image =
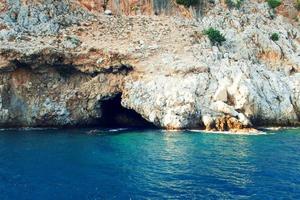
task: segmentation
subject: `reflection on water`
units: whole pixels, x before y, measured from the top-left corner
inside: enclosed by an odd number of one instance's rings
[[[193,132],[166,132],[158,130],[141,131],[137,130],[119,130],[84,129],[80,130],[36,130],[24,131],[8,130],[0,133],[0,199],[297,199],[300,194],[300,154],[300,134],[299,130],[286,130],[282,133],[246,136],[240,135],[208,134]]]

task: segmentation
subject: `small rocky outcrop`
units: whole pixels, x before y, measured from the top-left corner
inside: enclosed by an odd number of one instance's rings
[[[297,22],[280,14],[279,9],[275,18],[265,2],[254,1],[243,4],[240,9],[229,9],[220,2],[207,9],[207,13],[198,19],[155,15],[116,16],[111,6],[113,16],[102,13],[90,12],[81,1],[50,1],[42,4],[38,1],[4,1],[9,6],[2,10],[0,18],[0,126],[67,126],[98,125],[108,111],[102,107],[109,101],[121,94],[120,102],[122,107],[135,112],[144,119],[158,127],[171,129],[198,128],[221,131],[249,130],[253,127],[269,125],[286,126],[298,126],[300,121],[300,30]],[[226,39],[221,45],[214,45],[203,32],[210,27],[220,30]],[[42,16],[35,20],[33,13],[53,13],[44,22]],[[270,38],[273,33],[279,34],[279,40],[275,41]],[[12,19],[11,14],[13,10],[17,10],[17,17]],[[55,30],[49,27],[60,27]],[[39,26],[45,28],[40,31]]]

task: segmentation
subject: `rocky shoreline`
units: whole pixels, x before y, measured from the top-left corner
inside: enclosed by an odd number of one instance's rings
[[[0,16],[0,127],[63,127],[98,126],[105,125],[114,120],[116,126],[154,126],[167,129],[186,129],[199,128],[216,131],[252,130],[254,126],[300,126],[300,32],[299,23],[278,13],[274,18],[266,2],[252,1],[244,5],[239,9],[229,9],[221,3],[217,3],[200,18],[196,20],[177,16],[151,15],[139,15],[131,16],[97,13],[92,13],[78,3],[54,0],[41,4],[37,1],[16,1],[15,6],[7,5]],[[222,45],[213,45],[203,31],[211,26],[221,31],[226,40]],[[280,35],[278,42],[269,38],[274,32]],[[35,19],[34,12],[44,14]],[[15,12],[17,16],[11,16]]]

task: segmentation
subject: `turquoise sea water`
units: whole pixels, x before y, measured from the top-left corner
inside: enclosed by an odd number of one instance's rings
[[[171,133],[158,130],[112,130],[108,131],[81,129],[79,130],[6,130],[0,131],[0,200],[35,199],[41,200],[74,199],[82,200],[87,199],[260,199],[300,199],[300,129],[269,132],[264,135],[235,135],[213,134],[187,131]]]

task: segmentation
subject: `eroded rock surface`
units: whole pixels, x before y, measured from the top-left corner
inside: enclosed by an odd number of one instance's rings
[[[205,128],[209,130],[229,130],[242,129],[264,125],[295,126],[300,124],[300,34],[299,23],[277,13],[275,19],[267,3],[255,1],[245,4],[239,9],[228,9],[220,2],[210,8],[204,16],[196,20],[167,16],[121,16],[96,14],[90,18],[77,16],[92,16],[79,6],[74,12],[69,11],[75,3],[70,5],[63,1],[58,4],[53,1],[56,6],[66,3],[72,23],[60,26],[56,33],[44,34],[21,22],[6,20],[11,10],[2,13],[0,33],[15,33],[14,37],[2,37],[0,43],[0,110],[0,126],[69,126],[97,124],[102,116],[101,103],[122,93],[121,106],[135,111],[148,121],[159,127],[171,129],[192,128]],[[202,32],[211,26],[221,31],[226,39],[222,46],[214,46]],[[47,3],[42,5],[29,4],[33,9],[43,6],[46,11],[50,9]],[[269,36],[276,32],[280,37],[278,41],[272,41]],[[65,18],[58,14],[52,19]],[[18,31],[17,27],[30,32]]]

